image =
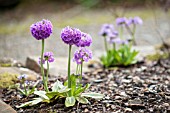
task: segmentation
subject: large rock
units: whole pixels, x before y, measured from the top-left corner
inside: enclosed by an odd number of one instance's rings
[[[13,108],[4,102],[0,99],[0,113],[17,113]]]
[[[36,72],[37,73],[41,73],[41,67],[40,66],[35,59],[36,58],[33,58],[27,57],[26,62],[26,68],[27,68]],[[45,72],[48,70],[44,69]]]

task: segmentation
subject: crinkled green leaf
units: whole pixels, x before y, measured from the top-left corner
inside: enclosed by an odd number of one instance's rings
[[[52,90],[52,92],[58,92],[58,90],[63,89],[61,88],[65,87],[62,83],[62,81],[61,83],[58,79],[53,85]]]
[[[65,106],[67,107],[74,106],[76,101],[74,96],[70,96],[72,97],[67,97],[65,101]]]
[[[87,99],[84,97],[78,96],[80,97],[76,97],[76,100],[80,103],[84,104],[88,104],[89,103],[88,99]]]
[[[34,91],[34,95],[35,94],[45,99],[49,100],[50,99],[46,96],[46,92],[44,91]]]
[[[74,96],[78,96],[82,93],[91,86],[89,85],[91,84],[87,84],[83,87],[81,86],[77,88],[75,92],[74,91]]]
[[[103,94],[91,92],[89,93],[82,93],[81,96],[84,97],[88,97],[96,99],[101,99],[105,96]]]

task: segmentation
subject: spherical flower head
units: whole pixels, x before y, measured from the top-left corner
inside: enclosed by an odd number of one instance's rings
[[[116,24],[119,26],[123,25],[127,22],[127,18],[124,17],[120,17],[116,19]]]
[[[68,26],[64,28],[63,28],[61,32],[61,37],[63,41],[67,44],[71,45],[75,45],[73,44],[77,45],[81,39],[81,31],[80,30],[76,28],[72,28]]]
[[[80,41],[78,41],[80,42],[75,45],[78,47],[87,47],[85,46],[89,47],[92,43],[92,38],[89,34],[85,33],[82,32],[82,36]]]
[[[139,17],[133,17],[135,18],[130,18],[127,22],[126,24],[129,25],[133,24],[138,25],[136,24],[142,25],[143,23],[142,19]]]
[[[18,80],[24,80],[29,77],[27,76],[29,75],[24,74],[23,75],[19,75],[18,78]]]
[[[43,19],[43,20],[31,25],[30,28],[30,30],[33,36],[34,37],[38,40],[40,40],[48,38],[52,33],[52,27],[53,29],[52,23],[48,20]]]
[[[74,55],[73,60],[74,61],[78,64],[82,64],[82,62],[85,62],[83,61],[88,62],[90,58],[91,60],[92,58],[92,51],[85,48],[79,48],[79,50],[75,51]]]
[[[114,30],[114,26],[111,24],[103,24],[101,29],[99,33],[99,35],[103,36],[107,36],[110,32]]]

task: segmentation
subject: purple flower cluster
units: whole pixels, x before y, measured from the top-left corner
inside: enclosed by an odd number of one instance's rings
[[[45,52],[43,56],[45,57],[43,58],[42,62],[44,65],[45,61],[47,61],[51,63],[52,62],[54,62],[54,56],[52,52]],[[39,65],[41,62],[41,58],[39,58]]]
[[[52,33],[52,27],[53,29],[52,23],[48,20],[43,19],[43,20],[31,25],[30,28],[30,30],[33,36],[34,37],[38,40],[40,40],[48,38]]]
[[[135,18],[131,18],[127,21],[127,25],[136,24],[142,25],[143,23],[142,19],[139,17],[133,17]]]
[[[75,44],[76,45],[80,42],[82,34],[80,30],[76,28],[72,28],[68,26],[64,28],[63,28],[61,32],[61,37],[62,39],[66,44],[73,45]]]
[[[103,24],[100,32],[99,31],[99,35],[103,36],[107,36],[108,34],[114,30],[114,26],[111,24]]]
[[[122,18],[118,18],[116,19],[116,23],[118,26],[123,25],[128,25],[128,26],[132,24],[136,24],[135,25],[137,24],[142,25],[143,23],[142,19],[140,17],[136,17],[127,19],[126,17],[120,17]]]
[[[78,41],[80,42],[75,45],[78,47],[87,47],[85,46],[89,47],[90,46],[92,42],[92,38],[89,34],[85,33],[82,32],[82,36],[80,41]]]
[[[88,62],[89,59],[92,59],[92,51],[89,50],[85,48],[79,48],[79,50],[75,51],[74,55],[73,60],[74,61],[78,64],[82,64],[83,61]]]
[[[125,17],[120,17],[116,19],[116,23],[118,26],[123,25],[127,22],[127,18]]]

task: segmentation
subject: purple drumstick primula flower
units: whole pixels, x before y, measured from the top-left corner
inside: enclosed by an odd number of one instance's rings
[[[127,18],[125,17],[120,17],[122,18],[117,18],[116,20],[116,24],[119,26],[125,24],[127,22]]]
[[[79,47],[84,47],[88,46],[89,47],[90,46],[92,42],[92,38],[89,34],[85,33],[82,32],[82,36],[80,41],[78,41],[80,42],[76,44],[78,48]]]
[[[76,45],[80,42],[82,33],[81,32],[80,30],[76,28],[72,28],[68,26],[64,28],[63,28],[61,32],[61,37],[63,41],[67,44],[71,45],[75,44]]]
[[[54,57],[52,56],[54,56],[52,52],[46,52],[44,53],[44,57],[42,61],[42,62],[44,65],[46,60],[47,61],[51,63],[52,62],[54,62]],[[39,65],[41,62],[41,59],[40,57],[38,63],[39,61]]]
[[[107,36],[108,34],[114,30],[114,26],[111,24],[103,24],[101,30],[100,29],[99,35],[103,36]]]
[[[52,23],[48,20],[43,19],[43,20],[31,25],[30,28],[30,30],[33,36],[34,37],[38,40],[40,40],[48,38],[52,33],[52,27],[53,29]]]
[[[139,17],[133,17],[135,18],[131,18],[127,21],[127,25],[136,24],[142,25],[143,23],[142,19]]]
[[[88,62],[89,59],[92,59],[92,51],[85,48],[79,48],[79,50],[75,51],[74,55],[73,60],[74,61],[78,64],[81,64],[83,61]]]

